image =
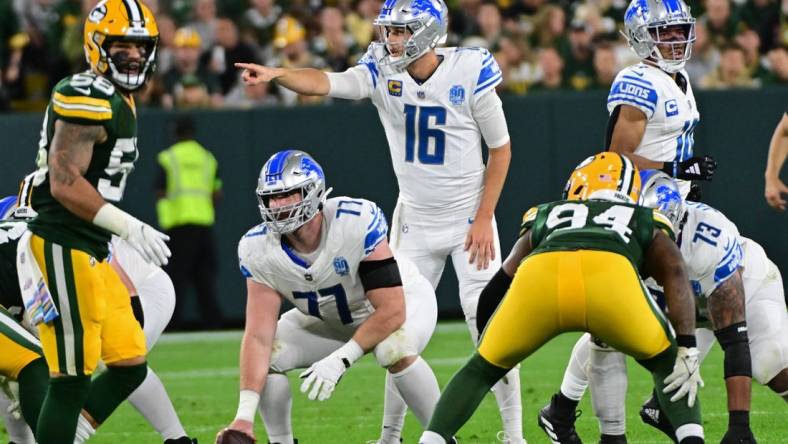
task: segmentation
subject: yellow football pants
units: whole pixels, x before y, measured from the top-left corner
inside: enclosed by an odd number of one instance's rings
[[[99,261],[82,251],[68,248],[33,235],[31,239],[31,249],[40,268],[59,313],[56,319],[48,323],[39,325],[40,341],[50,372],[73,376],[93,374],[100,357],[107,365],[124,360],[144,356],[146,352],[144,334],[131,309],[129,293],[107,261]]]
[[[612,252],[589,250],[540,253],[526,258],[520,265],[509,290],[486,328],[478,349],[481,356],[489,362],[503,368],[512,368],[558,334],[569,331],[587,331],[612,347],[639,359],[647,359],[655,356],[670,346],[671,337],[666,321],[645,290],[635,269],[626,257]]]
[[[2,307],[0,307],[0,375],[16,380],[21,370],[35,360],[42,357],[39,341],[31,333],[26,330]]]

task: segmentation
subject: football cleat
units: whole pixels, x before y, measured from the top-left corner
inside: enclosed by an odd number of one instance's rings
[[[653,427],[659,430],[669,437],[674,443],[677,442],[673,428],[662,411],[655,397],[652,395],[642,406],[639,412],[641,419],[644,423]]]
[[[197,444],[198,442],[196,438],[190,438],[186,436],[185,436],[175,439],[168,439],[164,441],[164,444]]]
[[[600,438],[599,444],[628,444],[628,442],[625,435],[610,435],[602,434]]]
[[[582,441],[576,431],[575,426],[576,419],[581,415],[581,411],[572,412],[568,415],[560,413],[555,404],[557,395],[554,395],[550,403],[541,409],[538,416],[538,424],[548,436],[551,441],[555,444],[582,444]]]

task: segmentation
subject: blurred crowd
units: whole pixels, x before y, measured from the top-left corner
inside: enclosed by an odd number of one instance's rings
[[[377,35],[372,23],[382,4],[382,0],[143,0],[155,13],[160,31],[158,66],[153,83],[136,99],[143,106],[171,108],[203,107],[216,108],[241,108],[314,102],[326,99],[299,96],[270,84],[243,86],[234,62],[251,62],[288,67],[309,67],[338,72],[354,65]],[[449,46],[481,46],[493,52],[505,76],[498,93],[522,95],[538,91],[608,89],[619,69],[637,61],[619,32],[628,0],[549,1],[545,0],[449,0]],[[755,88],[765,85],[788,85],[788,0],[691,0],[687,2],[696,18],[696,40],[691,58],[686,67],[694,88]],[[41,110],[47,104],[51,88],[62,77],[87,68],[82,47],[82,27],[86,13],[94,6],[97,0],[0,0],[0,110]]]

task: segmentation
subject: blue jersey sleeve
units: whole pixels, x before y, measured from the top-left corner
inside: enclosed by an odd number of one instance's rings
[[[658,93],[653,83],[647,79],[625,71],[618,75],[611,87],[608,97],[607,102],[609,112],[612,112],[618,105],[627,105],[635,107],[644,112],[648,119],[652,118],[656,110],[658,99]]]
[[[474,95],[478,95],[495,87],[502,82],[502,73],[496,61],[491,53],[486,49],[479,49],[479,54],[481,57],[481,65],[475,87],[474,88]]]
[[[376,88],[378,80],[379,74],[377,64],[377,60],[374,54],[374,43],[372,43],[365,54],[356,64],[363,66],[367,69],[373,90]]]
[[[367,225],[364,241],[364,257],[368,256],[382,241],[386,240],[388,232],[388,225],[383,211],[375,204],[371,202],[368,202],[367,208],[364,209],[372,214]]]

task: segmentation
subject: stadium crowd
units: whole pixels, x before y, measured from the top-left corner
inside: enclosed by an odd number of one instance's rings
[[[244,108],[282,104],[312,103],[326,99],[298,95],[271,84],[243,86],[234,62],[252,62],[284,67],[313,67],[336,72],[352,66],[364,53],[369,43],[377,37],[373,22],[383,2],[370,0],[147,0],[157,19],[160,35],[157,73],[153,81],[137,99],[142,106],[171,108],[175,107]],[[450,30],[447,45],[482,46],[492,50],[504,74],[504,81],[498,88],[501,94],[528,94],[539,91],[608,89],[619,69],[638,60],[620,35],[626,0],[450,0]],[[768,85],[788,85],[788,0],[697,0],[688,2],[698,20],[692,57],[686,68],[697,89],[752,88]],[[0,110],[42,110],[57,79],[87,68],[82,48],[82,26],[86,14],[97,0],[0,0]]]

